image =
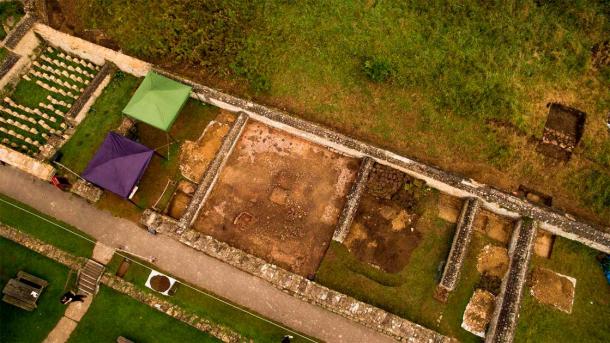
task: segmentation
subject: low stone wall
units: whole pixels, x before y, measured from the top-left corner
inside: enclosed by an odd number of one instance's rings
[[[83,58],[101,66],[107,61],[111,62],[121,70],[130,74],[140,77],[145,76],[151,68],[151,64],[138,59],[90,42],[77,37],[66,34],[41,23],[36,23],[33,30],[45,40],[51,44],[69,53]]]
[[[32,27],[36,21],[36,18],[30,15],[31,14],[26,14],[19,22],[15,27],[5,38],[3,42],[3,45],[8,48],[11,49],[15,48],[20,41]]]
[[[528,269],[537,229],[537,224],[529,218],[518,222],[514,230],[509,249],[510,260],[509,269],[502,282],[500,293],[497,298],[493,316],[488,328],[485,339],[486,343],[504,342],[509,343],[513,341],[518,319],[521,300],[526,280]]]
[[[102,276],[101,282],[107,286],[119,292],[129,296],[145,304],[201,331],[206,332],[224,342],[248,342],[245,338],[228,328],[220,325],[215,324],[203,318],[188,312],[177,306],[161,298],[146,292],[140,290],[130,283],[118,277],[110,275],[107,273]]]
[[[224,165],[229,157],[243,130],[248,120],[248,116],[244,113],[240,113],[223,140],[222,144],[207,168],[205,173],[194,194],[191,201],[180,220],[180,227],[184,230],[191,226],[193,221],[197,218],[198,213],[202,207],[214,186],[219,175]]]
[[[8,51],[8,52],[5,58],[0,66],[0,79],[4,77],[18,61],[20,57],[20,56],[12,52],[13,51]]]
[[[216,324],[198,316],[185,311],[181,308],[166,301],[150,293],[144,292],[138,289],[132,284],[107,273],[102,276],[101,282],[109,287],[119,292],[127,295],[145,304],[193,327],[203,332],[208,333],[224,342],[244,342],[247,340],[237,333],[224,326]],[[74,270],[78,270],[84,265],[87,260],[86,258],[74,256],[52,245],[50,245],[34,237],[0,223],[0,236],[10,240],[68,267]]]
[[[111,63],[105,63],[100,70],[87,86],[76,101],[72,105],[68,112],[67,111],[66,116],[72,118],[76,118],[79,113],[84,109],[86,104],[91,101],[89,101],[96,92],[98,96],[104,88],[99,86],[101,86],[103,81],[109,76],[113,74],[116,69]]]
[[[0,161],[1,161],[18,169],[44,180],[49,180],[54,176],[56,171],[54,167],[42,161],[40,161],[24,154],[4,146],[5,145],[0,145]]]
[[[348,234],[359,205],[361,197],[366,187],[370,173],[375,162],[371,158],[365,157],[362,161],[352,188],[346,198],[346,202],[341,213],[337,226],[333,235],[333,240],[343,243]]]
[[[436,293],[436,297],[443,302],[447,300],[448,293],[454,290],[457,284],[468,249],[471,239],[474,220],[480,207],[480,201],[476,198],[470,198],[465,201],[458,221],[453,240],[444,270]]]
[[[431,330],[343,294],[325,287],[298,275],[276,266],[243,251],[232,247],[211,237],[192,230],[182,230],[176,220],[147,209],[142,216],[141,223],[151,229],[175,239],[186,245],[253,275],[267,281],[279,289],[306,302],[319,306],[403,342],[450,342],[455,341]]]
[[[17,243],[29,249],[49,258],[74,270],[79,270],[86,260],[85,258],[74,256],[52,245],[46,243],[34,237],[24,233],[16,229],[7,226],[0,223],[0,236]]]
[[[533,204],[484,184],[452,174],[414,160],[368,144],[290,115],[280,110],[264,106],[227,94],[176,75],[163,69],[155,68],[157,72],[193,87],[193,97],[232,112],[245,112],[253,119],[308,140],[331,148],[348,155],[356,157],[369,156],[377,162],[402,171],[415,178],[424,180],[428,186],[457,197],[478,197],[482,202],[482,206],[495,213],[513,218],[528,217],[538,221],[541,228],[554,234],[576,241],[603,252],[610,253],[610,228],[591,224],[573,217],[558,209]]]

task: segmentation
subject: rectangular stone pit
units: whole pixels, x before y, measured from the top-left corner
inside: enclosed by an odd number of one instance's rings
[[[338,219],[359,167],[359,160],[341,154],[255,121],[249,121],[222,169],[214,186],[194,221],[191,229],[213,237],[300,275],[308,277],[313,277],[333,235]]]

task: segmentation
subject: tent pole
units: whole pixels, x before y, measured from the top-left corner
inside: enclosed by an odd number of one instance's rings
[[[139,209],[143,210],[145,209],[141,207],[137,204],[131,199],[129,199],[127,200]]]

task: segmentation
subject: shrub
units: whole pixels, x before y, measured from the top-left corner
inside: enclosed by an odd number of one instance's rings
[[[364,73],[371,81],[381,83],[379,82],[384,82],[391,78],[394,72],[392,67],[390,63],[384,59],[376,58],[367,58],[364,62],[362,68]]]

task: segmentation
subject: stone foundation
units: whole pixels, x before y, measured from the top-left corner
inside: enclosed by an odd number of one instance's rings
[[[522,295],[526,280],[530,260],[537,229],[537,223],[528,218],[518,222],[514,230],[509,248],[510,260],[509,269],[503,279],[500,293],[497,298],[493,315],[487,331],[485,341],[486,343],[505,342],[512,342],[514,338]]]
[[[231,128],[224,138],[222,144],[207,168],[205,173],[196,190],[184,214],[180,220],[180,226],[183,230],[189,228],[196,218],[206,199],[214,186],[219,175],[223,167],[231,153],[241,134],[248,120],[248,116],[244,113],[240,113],[238,117],[233,124]]]
[[[348,234],[359,205],[361,196],[366,188],[366,184],[368,180],[371,171],[374,165],[374,162],[371,158],[365,157],[362,161],[352,188],[347,196],[345,204],[338,221],[337,227],[333,235],[333,240],[343,243]]]
[[[16,168],[43,180],[49,181],[56,173],[56,169],[51,165],[4,146],[5,145],[0,145],[0,161],[1,161]]]
[[[101,282],[107,286],[117,291],[133,298],[165,314],[191,326],[199,330],[210,334],[223,342],[247,342],[245,338],[230,329],[220,325],[215,324],[205,319],[186,311],[179,307],[152,294],[140,290],[130,283],[118,277],[109,275],[107,272],[102,278]]]
[[[480,201],[475,198],[469,198],[464,203],[456,228],[452,244],[443,273],[435,296],[444,303],[447,299],[448,293],[454,290],[457,284],[472,235],[473,225],[475,217],[480,207]]]
[[[183,230],[179,225],[178,221],[148,209],[143,214],[141,223],[149,228],[173,238],[195,249],[269,282],[279,289],[306,302],[319,306],[403,342],[449,342],[453,340],[440,334],[380,309],[333,290],[320,285],[305,278],[269,263],[259,258],[232,247],[211,237],[192,230]]]
[[[74,270],[79,270],[86,260],[85,258],[74,256],[52,245],[46,243],[40,240],[13,228],[0,224],[0,236],[17,243],[29,249],[49,258]]]

